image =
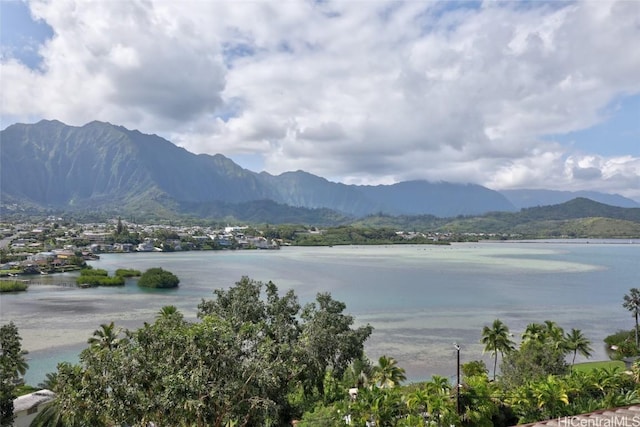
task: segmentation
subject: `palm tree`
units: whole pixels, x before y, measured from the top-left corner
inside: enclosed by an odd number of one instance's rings
[[[484,352],[490,351],[494,357],[494,365],[493,378],[495,381],[496,374],[498,353],[500,353],[502,357],[506,353],[510,352],[515,348],[514,343],[511,339],[511,335],[507,326],[500,319],[495,319],[491,327],[486,326],[483,328],[481,342],[484,346]]]
[[[640,309],[640,290],[637,288],[631,288],[628,294],[624,295],[623,307],[630,311],[634,315],[635,319],[635,334],[636,348],[640,347],[638,332],[639,324],[639,320],[638,320]]]
[[[378,385],[381,388],[392,388],[406,380],[405,370],[397,366],[397,362],[393,357],[381,356],[378,362],[378,366],[374,367],[373,378],[374,383]]]
[[[430,396],[429,391],[425,388],[417,388],[412,392],[408,394],[406,400],[406,404],[409,410],[410,414],[418,414],[422,415],[428,413],[428,408]]]
[[[573,351],[573,356],[571,366],[573,367],[577,353],[579,353],[587,358],[591,356],[592,349],[590,346],[591,342],[585,337],[579,329],[572,328],[571,332],[566,335],[565,339],[565,343],[566,347],[569,351]]]
[[[559,350],[566,350],[566,346],[564,332],[563,328],[559,326],[556,322],[548,320],[544,321],[544,327],[545,337],[546,341],[552,345],[554,349]]]
[[[94,348],[101,349],[106,349],[111,350],[117,347],[123,340],[118,337],[122,330],[120,327],[116,329],[113,321],[109,324],[101,324],[99,329],[95,330],[92,337],[89,338],[87,342]]]
[[[56,386],[57,382],[57,372],[51,372],[46,374],[45,378],[42,382],[37,385],[42,389],[54,390]]]
[[[173,319],[181,321],[183,317],[182,313],[178,310],[176,306],[172,305],[162,306],[155,319]]]
[[[373,375],[373,367],[369,360],[363,357],[354,360],[346,370],[343,376],[343,380],[352,387],[361,388],[368,386],[369,382]]]
[[[526,328],[522,335],[522,342],[524,343],[534,341],[540,342],[544,340],[545,332],[545,328],[543,324],[537,323],[529,323]]]

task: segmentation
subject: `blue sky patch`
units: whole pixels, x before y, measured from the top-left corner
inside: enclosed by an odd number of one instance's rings
[[[42,58],[38,51],[40,46],[54,35],[53,29],[42,20],[34,21],[31,15],[28,5],[24,1],[10,0],[2,0],[0,3],[0,39],[2,42],[2,55],[3,59],[10,58],[16,59],[31,69],[35,70],[39,68],[42,62]]]

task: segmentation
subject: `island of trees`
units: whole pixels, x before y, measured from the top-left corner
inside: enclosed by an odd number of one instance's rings
[[[180,281],[176,275],[161,268],[155,267],[157,268],[150,268],[142,274],[138,281],[138,285],[142,287],[155,288],[174,288],[178,286]]]
[[[315,301],[302,307],[293,291],[281,294],[275,284],[258,282],[244,277],[228,290],[215,290],[213,299],[200,302],[197,321],[187,321],[174,305],[161,308],[154,322],[132,331],[119,328],[113,323],[101,325],[88,340],[77,364],[63,363],[40,385],[55,391],[55,400],[37,416],[34,426],[188,425],[205,426],[286,426],[295,418],[300,426],[472,426],[506,426],[640,403],[640,364],[632,362],[629,370],[620,369],[622,362],[603,362],[598,365],[574,363],[577,355],[590,357],[592,345],[579,329],[565,330],[553,321],[529,324],[517,343],[506,324],[498,319],[482,329],[482,343],[494,362],[489,370],[480,359],[463,364],[457,382],[436,375],[426,382],[403,385],[407,376],[393,357],[382,356],[374,364],[364,356],[363,347],[373,328],[368,325],[355,327],[355,318],[345,313],[346,306],[325,293],[318,294]],[[11,403],[18,391],[19,379],[28,367],[17,329],[11,322],[0,329],[0,366],[2,377],[0,393],[1,426],[10,425],[13,416]],[[624,299],[624,306],[637,318],[640,305],[640,291],[634,288]],[[634,340],[634,356],[638,354],[638,342]],[[637,328],[629,332],[635,340]]]

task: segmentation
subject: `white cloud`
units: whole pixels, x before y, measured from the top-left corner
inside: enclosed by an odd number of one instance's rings
[[[91,120],[103,120],[166,136],[191,151],[232,155],[262,154],[267,171],[274,173],[300,169],[349,183],[388,183],[411,178],[479,183],[496,188],[600,189],[640,198],[638,157],[607,158],[597,153],[579,153],[579,141],[573,148],[547,141],[544,136],[588,128],[603,120],[606,107],[621,96],[640,94],[640,52],[635,45],[640,37],[639,2],[532,3],[525,7],[518,2],[488,3],[478,8],[454,2],[261,2],[92,2],[64,0],[53,2],[33,1],[32,12],[52,26],[56,35],[40,49],[46,69],[38,73],[10,59],[2,60],[2,117],[47,117],[78,125]]]

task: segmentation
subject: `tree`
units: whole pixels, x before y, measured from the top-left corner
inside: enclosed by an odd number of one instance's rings
[[[565,348],[565,341],[564,330],[555,322],[547,320],[543,323],[532,323],[527,326],[522,336],[522,343],[527,343],[533,341],[546,344],[558,349]]]
[[[482,331],[481,343],[485,345],[484,350],[486,352],[490,351],[494,357],[494,362],[493,379],[495,380],[496,375],[498,352],[504,357],[504,354],[511,352],[515,348],[514,343],[511,339],[511,335],[507,326],[503,322],[498,319],[495,319],[491,327],[485,326]]]
[[[368,325],[353,329],[354,318],[343,313],[346,307],[344,303],[335,300],[327,293],[319,293],[316,297],[316,302],[307,304],[302,310],[301,317],[304,322],[300,338],[305,366],[303,383],[307,392],[311,393],[315,387],[320,395],[324,395],[323,374],[329,369],[336,378],[341,378],[350,363],[354,360],[362,357],[364,350],[364,343],[373,331],[372,327]]]
[[[640,345],[638,333],[639,325],[640,301],[640,290],[637,288],[631,288],[628,294],[625,294],[624,297],[623,307],[630,311],[633,315],[635,319],[635,338],[636,348],[640,348]]]
[[[519,349],[512,351],[505,355],[501,368],[501,382],[507,387],[517,387],[533,380],[541,380],[551,375],[561,375],[567,372],[567,365],[565,361],[566,352],[562,349],[556,348],[543,341],[529,341],[522,344]]]
[[[156,318],[168,319],[172,319],[174,318],[179,320],[183,320],[183,316],[179,311],[176,306],[172,305],[167,305],[169,306],[163,306],[159,312]]]
[[[497,395],[498,386],[494,382],[490,382],[485,371],[478,374],[469,376],[465,375],[465,381],[462,387],[460,399],[461,399],[462,421],[465,426],[489,427],[497,425],[513,425],[502,420],[496,419],[500,414],[501,399]]]
[[[382,388],[392,388],[400,384],[401,382],[406,380],[405,370],[397,365],[397,361],[393,357],[381,356],[378,361],[378,365],[373,368],[373,380],[375,384]]]
[[[143,273],[138,281],[138,286],[153,288],[173,288],[178,286],[180,281],[177,276],[172,273],[161,268],[150,268]]]
[[[342,313],[345,305],[326,296],[304,315],[292,290],[281,296],[273,283],[264,284],[245,278],[227,290],[215,290],[216,297],[198,305],[198,322],[187,321],[173,306],[162,307],[154,322],[134,331],[125,331],[124,336],[111,324],[101,325],[80,357],[79,365],[59,364],[54,387],[56,398],[47,416],[53,425],[147,425],[160,422],[164,425],[227,426],[288,425],[292,418],[302,416],[302,409],[290,398],[307,383],[315,385],[318,380],[314,375],[321,375],[335,400],[346,394],[346,388],[338,387],[343,393],[336,393],[341,363],[348,365],[363,354],[363,343],[371,328],[352,329],[353,318]],[[316,370],[321,355],[327,363],[321,372]],[[318,333],[319,329],[330,331],[328,336]]]
[[[564,351],[566,351],[564,329],[555,322],[547,319],[544,323],[544,337],[547,343],[557,349]]]
[[[90,337],[86,342],[93,347],[102,350],[111,350],[117,347],[121,343],[121,339],[119,336],[123,329],[119,328],[115,328],[114,322],[110,322],[110,324],[101,324],[99,329],[95,330],[92,337]]]
[[[16,396],[16,388],[19,383],[21,378],[26,372],[28,365],[25,358],[27,351],[23,350],[21,346],[21,338],[19,334],[18,329],[12,321],[0,328],[0,426],[12,426],[14,416],[13,409],[13,400]]]
[[[575,363],[575,359],[578,352],[583,356],[587,358],[591,356],[592,349],[590,346],[591,342],[585,337],[579,329],[572,328],[571,332],[567,334],[565,338],[565,342],[567,350],[573,352],[573,356],[571,366],[572,368]]]
[[[456,404],[455,400],[450,397],[451,386],[447,379],[440,376],[434,375],[430,381],[425,384],[425,389],[428,394],[428,411],[431,422],[430,425],[435,422],[437,426],[455,425],[459,423],[457,412]]]
[[[122,223],[122,221],[120,217],[118,217],[116,231],[116,236],[118,236],[122,234],[124,232],[125,228]]]
[[[82,378],[84,374],[83,368],[79,365],[72,365],[67,362],[59,363],[57,372],[53,375],[56,379],[52,382],[48,383],[48,389],[55,392],[55,398],[41,411],[40,411],[31,424],[32,427],[65,427],[85,425],[104,425],[104,423],[99,423],[95,417],[89,420],[86,408],[89,395],[82,396],[77,393],[82,392]],[[87,420],[81,419],[86,416]]]
[[[385,426],[392,426],[397,425],[398,420],[405,414],[406,405],[402,404],[400,388],[385,388],[371,387],[359,391],[357,399],[350,407],[350,413],[352,421],[355,425],[362,426],[366,425]]]
[[[549,375],[546,379],[530,385],[537,400],[537,405],[542,414],[542,419],[546,419],[557,418],[564,415],[567,415],[566,410],[569,403],[569,399],[565,384],[555,376]]]
[[[462,364],[461,367],[462,373],[465,378],[476,376],[488,377],[488,370],[484,361],[478,360],[474,360],[476,361],[472,361]]]

